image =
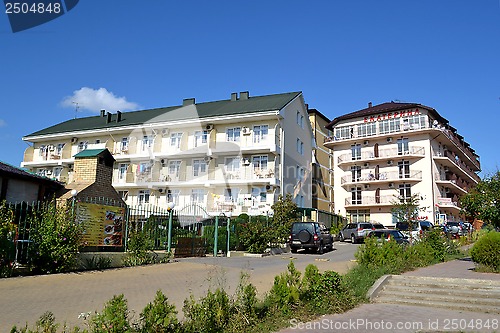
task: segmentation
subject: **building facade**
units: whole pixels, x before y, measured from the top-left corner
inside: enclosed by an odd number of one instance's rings
[[[42,175],[67,183],[74,182],[74,155],[89,149],[109,149],[115,160],[113,168],[113,185],[128,205],[149,204],[166,207],[168,202],[174,202],[177,208],[194,203],[198,204],[213,214],[230,211],[236,214],[247,213],[251,215],[270,214],[272,205],[280,195],[291,193],[295,201],[301,207],[311,207],[311,156],[313,137],[302,92],[296,92],[273,95],[250,97],[248,92],[232,93],[230,99],[196,104],[195,99],[185,99],[182,105],[141,111],[109,113],[103,110],[99,116],[73,119],[33,133],[22,139],[33,144],[26,149],[22,166]]]
[[[319,210],[330,213],[335,214],[333,202],[334,201],[333,190],[333,154],[332,150],[323,145],[326,139],[331,136],[331,132],[325,127],[332,121],[316,109],[308,109],[309,119],[315,141],[315,146],[313,150],[312,163],[312,207]]]
[[[387,226],[394,226],[396,221],[390,210],[398,198],[407,198],[418,194],[421,210],[419,218],[436,223],[461,220],[459,198],[466,193],[479,182],[480,178],[477,174],[480,170],[479,157],[453,126],[434,109],[420,104],[391,102],[373,106],[369,103],[367,108],[335,118],[327,127],[334,134],[325,141],[325,146],[333,151],[334,175],[334,204],[336,212],[349,218],[352,222],[363,221],[379,222]]]

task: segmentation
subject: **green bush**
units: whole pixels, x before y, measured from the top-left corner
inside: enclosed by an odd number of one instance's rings
[[[56,273],[70,271],[76,269],[78,251],[81,244],[84,227],[82,224],[75,223],[74,217],[70,209],[66,207],[57,207],[54,201],[43,206],[37,211],[32,214],[28,219],[30,227],[30,238],[33,242],[29,248],[29,258],[32,270],[37,273]]]
[[[121,295],[115,296],[105,304],[103,311],[94,315],[90,318],[89,327],[91,328],[91,332],[96,333],[120,333],[131,332],[131,326],[129,318],[129,312],[127,302],[122,293]]]
[[[273,286],[266,298],[265,302],[273,311],[275,310],[285,314],[290,314],[299,304],[300,290],[300,278],[301,274],[295,267],[292,261],[288,265],[288,272],[283,273],[275,277]]]
[[[217,288],[215,292],[208,291],[207,295],[197,302],[192,295],[189,299],[185,300],[183,309],[186,319],[184,326],[187,332],[199,332],[216,333],[223,332],[229,321],[231,311],[230,300],[228,295],[224,290]]]
[[[140,327],[139,331],[143,333],[180,332],[180,324],[177,318],[177,312],[174,305],[172,305],[168,302],[168,298],[160,291],[157,291],[156,296],[153,302],[147,305],[140,315]]]
[[[490,231],[477,240],[470,251],[470,254],[473,261],[495,272],[500,272],[500,232]]]
[[[11,270],[11,264],[14,258],[15,250],[13,240],[15,232],[15,226],[13,223],[13,213],[7,206],[5,202],[0,203],[0,278],[3,277],[10,276]]]
[[[251,253],[263,253],[269,245],[272,238],[271,228],[269,227],[265,218],[257,217],[246,223],[240,224],[239,229],[239,238],[241,243],[246,250]]]

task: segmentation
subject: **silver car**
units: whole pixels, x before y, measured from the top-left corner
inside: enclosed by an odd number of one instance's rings
[[[376,230],[372,223],[366,222],[361,222],[359,223],[351,223],[347,224],[344,228],[340,230],[340,234],[339,236],[341,241],[350,240],[353,244],[363,240],[371,231]]]

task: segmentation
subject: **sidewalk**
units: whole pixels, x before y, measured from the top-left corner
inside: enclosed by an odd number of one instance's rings
[[[279,331],[279,333],[308,332],[348,332],[352,333],[385,332],[406,332],[410,333],[419,332],[500,332],[500,320],[496,314],[489,314],[476,312],[460,311],[417,306],[406,306],[378,303],[362,304],[362,305],[345,313],[332,315],[326,315],[315,321],[305,323],[291,322],[289,328]],[[473,271],[475,264],[467,258],[441,263],[402,274],[410,276],[439,277],[490,280],[500,280],[500,274],[488,273],[481,273]]]

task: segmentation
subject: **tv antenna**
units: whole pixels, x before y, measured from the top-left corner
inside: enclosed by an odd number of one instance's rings
[[[73,101],[72,104],[76,105],[75,106],[75,115],[74,119],[78,118],[77,117],[77,112],[78,112],[80,107],[78,102]]]

